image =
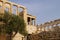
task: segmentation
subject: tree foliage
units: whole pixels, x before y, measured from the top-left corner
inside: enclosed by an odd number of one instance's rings
[[[5,12],[4,15],[1,15],[0,13],[0,23],[1,21],[0,28],[0,33],[10,34],[12,36],[13,35],[14,37],[18,32],[23,35],[27,35],[26,26],[24,21],[22,17],[12,14],[12,15],[7,12]],[[15,32],[14,36],[13,33],[13,32]]]

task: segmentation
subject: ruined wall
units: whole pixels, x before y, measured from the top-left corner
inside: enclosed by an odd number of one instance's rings
[[[9,12],[10,14],[14,14],[20,16],[19,14],[21,14],[21,9],[23,11],[22,16],[23,14],[23,18],[26,24],[26,19],[27,17],[26,16],[27,12],[25,7],[21,5],[20,5],[7,1],[3,0],[5,1],[1,0],[0,1],[0,14],[4,14],[5,11]],[[23,40],[24,38],[23,39],[24,36],[18,33],[17,33],[15,37],[14,36],[13,40]],[[3,35],[1,36],[0,34],[0,40],[7,40],[5,39],[9,37]]]
[[[26,24],[27,31],[30,32],[29,34],[35,33],[36,31],[36,27],[32,25],[28,25],[27,22],[27,16],[28,18],[27,12],[27,8],[25,6],[19,5],[15,3],[3,0],[0,0],[0,14],[4,14],[5,11],[9,12],[9,14],[13,14],[23,17],[24,20]],[[19,34],[18,32],[17,35],[12,39],[15,40],[23,40],[23,35]]]
[[[60,40],[60,19],[58,19],[51,22],[48,22],[42,25],[40,25],[40,30],[41,28],[41,26],[43,30],[44,28],[44,31],[41,30],[42,31],[38,33],[34,35],[35,34],[31,35],[28,35],[28,38],[26,39],[31,40]],[[48,30],[46,30],[46,27],[48,27]],[[50,26],[51,28],[52,29],[49,28]]]
[[[17,33],[13,39],[14,40],[23,40],[24,38],[24,36],[18,33]]]
[[[35,34],[37,30],[37,27],[32,25],[27,25],[26,30],[27,30],[29,34]]]
[[[41,32],[41,33],[34,35],[28,35],[28,38],[26,39],[31,40],[60,40],[60,31],[59,33],[57,32],[58,33],[54,32]]]

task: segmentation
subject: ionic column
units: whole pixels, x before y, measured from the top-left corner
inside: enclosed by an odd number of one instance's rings
[[[12,13],[12,6],[14,5],[10,4],[10,6],[9,11],[11,15]]]
[[[34,27],[36,24],[36,18],[34,21]]]
[[[16,6],[17,7],[16,11],[16,15],[19,15],[18,10],[18,8],[20,7]]]
[[[4,13],[5,7],[5,2],[2,2],[2,8],[1,13],[5,14]]]
[[[25,7],[23,10],[23,17],[26,24],[27,26],[27,9]]]

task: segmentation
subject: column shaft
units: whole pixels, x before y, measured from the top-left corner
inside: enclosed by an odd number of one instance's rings
[[[26,24],[27,26],[27,9],[23,9],[23,17]]]
[[[19,15],[18,11],[18,7],[17,5],[16,14],[17,15]]]
[[[36,24],[36,20],[34,20],[34,27]]]
[[[2,9],[1,11],[4,15],[5,7],[5,2],[2,3]]]
[[[14,5],[10,4],[10,6],[9,11],[11,15],[12,13],[12,6]]]

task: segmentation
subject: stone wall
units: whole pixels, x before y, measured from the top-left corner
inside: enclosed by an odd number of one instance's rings
[[[57,27],[53,30],[55,31],[44,31],[38,34],[32,35],[28,35],[28,38],[26,39],[31,40],[60,40],[60,28]]]
[[[24,38],[24,36],[18,33],[17,33],[13,39],[14,40],[23,40]]]

